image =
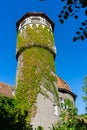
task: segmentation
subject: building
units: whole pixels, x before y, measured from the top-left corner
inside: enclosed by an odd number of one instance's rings
[[[75,96],[77,95],[73,93],[67,83],[62,79],[58,76],[57,77],[57,83],[58,91],[60,99],[60,101],[67,98],[71,100],[71,101],[75,103],[75,100],[77,96]],[[15,87],[5,83],[1,82],[0,83],[0,95],[12,98],[14,98],[15,93],[14,92]],[[65,96],[66,95],[69,94],[72,98],[68,97],[70,96]],[[63,94],[65,93],[65,95]]]
[[[16,54],[16,58],[18,62],[17,72],[16,81],[16,86],[15,88],[16,92],[16,96],[19,101],[21,101],[21,105],[23,105],[23,109],[24,109],[28,110],[28,114],[30,123],[33,126],[34,130],[38,125],[43,126],[45,130],[48,130],[48,127],[51,127],[52,123],[56,122],[58,120],[60,112],[60,104],[64,103],[64,99],[69,98],[74,104],[76,96],[71,90],[67,83],[59,77],[56,76],[54,60],[55,60],[56,52],[56,47],[55,47],[53,34],[54,28],[54,24],[50,19],[45,13],[32,13],[28,12],[30,13],[26,13],[23,17],[18,20],[16,24],[17,30],[17,43]],[[0,93],[5,96],[13,97],[14,93],[14,91],[12,87],[1,82]],[[60,103],[59,101],[60,98]]]
[[[72,92],[70,87],[69,86],[65,81],[58,76],[57,77],[57,84],[58,88],[59,96],[61,107],[63,106],[64,102],[65,99],[69,99],[73,104],[74,106],[75,104],[75,102],[77,95]]]
[[[60,104],[63,104],[64,103],[64,99],[68,98],[69,99],[74,103],[75,103],[76,96],[71,90],[67,83],[62,79],[58,76],[57,77],[57,84],[60,101]],[[14,98],[14,89],[15,87],[4,83],[0,82],[0,95],[6,96],[7,97]]]
[[[8,84],[6,84],[2,82],[0,82],[0,95],[13,98],[14,96],[14,92],[13,94],[14,88],[14,87]]]

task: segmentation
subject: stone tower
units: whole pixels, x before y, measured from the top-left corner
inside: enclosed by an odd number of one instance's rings
[[[22,109],[22,111],[28,110],[28,115],[27,120],[33,127],[33,129],[38,127],[36,126],[43,126],[45,130],[48,130],[48,127],[52,127],[51,126],[53,122],[57,121],[59,112],[58,107],[58,96],[57,81],[55,71],[55,66],[54,62],[56,53],[56,49],[54,43],[53,30],[54,32],[54,24],[45,13],[32,13],[28,12],[30,13],[26,13],[23,17],[18,20],[16,24],[17,30],[17,40],[16,53],[16,57],[18,61],[17,73],[16,80],[16,95],[18,99],[20,102],[20,106]]]

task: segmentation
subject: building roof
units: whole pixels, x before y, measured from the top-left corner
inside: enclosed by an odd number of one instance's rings
[[[71,91],[71,90],[67,83],[62,79],[58,76],[57,75],[57,79],[58,83],[57,81],[58,88],[67,89],[65,90]]]
[[[72,92],[71,89],[67,83],[62,79],[58,76],[57,77],[57,83],[58,89],[59,91],[64,93],[68,93],[72,95],[75,100],[77,96],[77,95]]]
[[[14,89],[15,88],[10,85],[0,82],[0,95],[2,95],[8,97],[13,97],[12,92]]]
[[[24,14],[24,16],[22,16],[16,23],[17,32],[19,27],[19,26],[22,21],[31,16],[40,16],[46,19],[47,19],[47,21],[51,24],[53,32],[54,30],[54,24],[51,20],[45,13],[41,12],[26,12],[28,13]]]
[[[60,92],[67,93],[71,94],[74,98],[75,99],[77,97],[71,90],[68,84],[62,79],[58,76],[57,77],[57,83],[58,89]],[[14,91],[14,87],[10,85],[0,82],[0,95],[6,96],[9,97],[14,97],[14,96],[12,92]]]

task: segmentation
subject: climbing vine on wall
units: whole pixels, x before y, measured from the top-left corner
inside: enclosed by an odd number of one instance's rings
[[[54,44],[53,34],[51,30],[46,26],[44,27],[41,25],[35,26],[37,25],[32,25],[32,27],[31,27],[27,25],[26,28],[27,29],[23,29],[21,30],[23,31],[18,33],[17,45],[17,49],[21,49],[20,48],[29,46],[34,44],[41,45],[43,46],[44,44],[44,46],[50,48],[48,49],[52,49]]]
[[[28,112],[27,122],[29,123],[31,119],[35,114],[37,110],[37,108],[35,105],[37,98],[38,93],[43,93],[43,96],[47,97],[45,98],[49,98],[49,96],[48,91],[54,95],[54,103],[58,104],[58,95],[55,83],[56,83],[56,76],[52,73],[55,73],[55,69],[54,58],[53,54],[47,49],[43,48],[45,47],[36,46],[32,46],[32,47],[24,49],[23,51],[20,55],[18,60],[21,59],[20,62],[20,64],[18,70],[19,70],[18,75],[18,83],[17,87],[16,96],[20,103],[19,102],[19,107],[20,107],[22,111],[27,110]],[[18,34],[17,48],[20,52],[20,49],[28,44],[29,45],[33,43],[42,44],[47,45],[45,46],[52,47],[53,45],[53,36],[51,32],[48,33],[47,27],[41,27],[41,25],[37,27],[34,24],[33,28],[27,27],[26,28],[24,32]],[[44,89],[45,87],[45,91]],[[39,29],[36,29],[37,28]]]

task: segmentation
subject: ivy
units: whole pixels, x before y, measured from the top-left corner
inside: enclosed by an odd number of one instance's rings
[[[51,50],[54,44],[53,34],[49,28],[45,26],[44,28],[42,25],[37,25],[39,26],[34,25],[31,27],[27,25],[26,28],[27,29],[21,30],[23,31],[18,33],[17,44],[17,49],[18,49],[28,46],[35,44],[44,46],[50,48]]]
[[[59,101],[58,94],[55,83],[57,82],[56,76],[53,75],[52,72],[55,73],[54,55],[52,54],[50,50],[52,50],[53,46],[54,46],[53,35],[49,28],[48,27],[44,27],[44,29],[40,24],[38,27],[35,25],[33,25],[32,28],[29,26],[25,27],[27,28],[18,33],[17,46],[17,53],[19,53],[19,57],[17,58],[21,58],[19,69],[20,71],[18,75],[18,83],[16,91],[16,98],[18,99],[19,103],[19,109],[20,107],[22,112],[26,110],[27,112],[28,110],[28,115],[26,119],[27,123],[30,123],[32,117],[35,116],[36,111],[37,113],[36,101],[38,94],[39,93],[43,94],[43,96],[49,99],[49,96],[48,91],[54,95],[54,103],[58,104]],[[21,48],[25,48],[21,53],[20,55],[20,52]],[[44,87],[47,90],[45,91],[44,92]],[[22,63],[22,67],[21,65]],[[26,47],[27,46],[29,47]]]

